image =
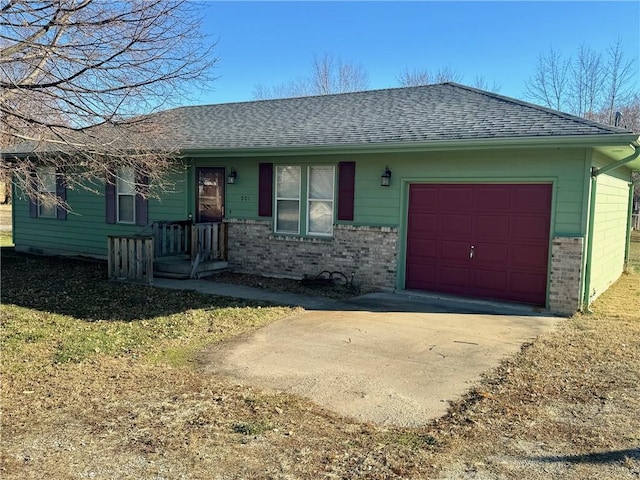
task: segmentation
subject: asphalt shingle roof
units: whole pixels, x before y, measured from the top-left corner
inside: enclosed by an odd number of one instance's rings
[[[380,90],[332,95],[236,103],[181,107],[160,113],[163,123],[171,126],[171,141],[181,149],[232,149],[308,147],[426,143],[440,141],[527,137],[584,136],[631,133],[623,129],[604,125],[499,95],[452,83]]]
[[[459,142],[488,139],[547,138],[568,136],[589,137],[632,133],[628,130],[609,126],[499,95],[453,83],[444,83],[424,86],[367,91],[341,94],[247,102],[180,107],[147,116],[162,125],[161,133],[142,139],[157,147],[183,151],[202,150],[220,151],[262,149],[267,150],[361,146],[424,145],[440,141]],[[59,144],[27,143],[3,149],[3,155],[21,155],[61,148]],[[122,140],[121,148],[127,148],[128,138],[114,130],[104,130],[101,136]],[[82,136],[77,143],[82,144]]]

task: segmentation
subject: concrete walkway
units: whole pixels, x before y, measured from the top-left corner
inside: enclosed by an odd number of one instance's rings
[[[178,280],[163,278],[154,278],[154,285],[158,287],[182,290],[191,290],[203,293],[237,298],[250,300],[270,302],[275,304],[284,305],[301,306],[307,309],[313,310],[334,309],[339,302],[330,298],[316,297],[285,292],[279,292],[233,284],[194,279],[186,280]]]
[[[308,311],[298,316],[281,320],[228,343],[213,346],[201,356],[203,370],[264,388],[273,388],[307,397],[329,409],[361,421],[400,426],[419,426],[445,414],[450,401],[458,399],[503,359],[518,352],[523,344],[554,328],[560,320],[520,305],[477,301],[407,292],[402,294],[382,293],[368,294],[345,302],[198,280],[179,281],[156,279],[156,286],[196,290],[205,293],[304,306]]]

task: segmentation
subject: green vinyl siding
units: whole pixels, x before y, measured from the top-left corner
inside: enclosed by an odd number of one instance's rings
[[[14,200],[13,208],[15,217],[14,240],[17,249],[37,253],[48,253],[73,254],[93,256],[105,256],[107,247],[107,235],[134,234],[140,231],[143,227],[131,225],[107,224],[105,219],[106,203],[104,193],[98,194],[79,188],[67,190],[67,201],[72,210],[64,221],[48,218],[30,218],[29,213],[29,201],[19,194]],[[161,198],[150,198],[148,203],[149,221],[168,220],[183,220],[187,218],[185,195],[185,173],[176,173],[169,180],[170,187],[160,193]],[[99,186],[97,190],[105,190]]]
[[[590,302],[607,289],[623,273],[627,231],[629,195],[630,171],[626,168],[622,167],[597,177],[592,245],[590,290],[589,294]],[[596,155],[594,159],[594,166],[601,167],[607,163],[603,157]]]
[[[226,187],[226,217],[236,219],[262,219],[257,215],[258,189],[258,166],[260,162],[268,162],[277,165],[306,165],[313,164],[336,165],[342,161],[356,161],[354,211],[354,221],[335,222],[360,226],[379,226],[400,227],[405,213],[403,207],[407,183],[415,182],[553,182],[555,194],[552,233],[570,236],[585,235],[583,218],[587,214],[582,203],[585,193],[586,149],[543,148],[539,149],[522,149],[408,153],[312,155],[304,156],[267,156],[256,158],[237,157],[231,158],[199,158],[194,161],[194,166],[219,166],[234,167],[238,173],[237,183]],[[380,186],[380,178],[387,164],[392,172],[391,184],[388,188]]]
[[[209,155],[204,152],[188,160],[188,169],[174,175],[169,183],[171,187],[149,201],[149,221],[183,220],[195,214],[195,168],[200,167],[224,167],[227,174],[233,166],[237,172],[236,184],[225,186],[225,216],[230,219],[245,220],[274,220],[258,216],[258,180],[259,164],[263,162],[279,165],[335,165],[343,161],[356,162],[354,209],[354,220],[334,222],[357,226],[399,227],[402,238],[406,213],[406,204],[409,184],[413,182],[545,182],[554,184],[554,204],[552,212],[552,235],[580,236],[585,234],[583,226],[586,214],[583,201],[585,194],[585,177],[587,150],[579,148],[540,148],[536,149],[472,150],[439,152],[355,153],[316,155],[288,155],[250,157]],[[15,243],[20,248],[35,251],[55,250],[60,252],[103,256],[106,252],[106,235],[139,233],[141,227],[129,225],[110,225],[105,222],[105,195],[76,189],[68,191],[67,198],[72,210],[66,221],[29,217],[28,201],[16,199],[16,216]],[[387,165],[392,173],[390,187],[380,186],[380,178]],[[337,171],[334,191],[337,192]],[[333,210],[337,212],[337,201]]]

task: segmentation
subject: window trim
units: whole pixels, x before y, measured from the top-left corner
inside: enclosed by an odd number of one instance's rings
[[[67,220],[67,188],[65,180],[61,170],[53,166],[46,166],[34,167],[30,172],[29,187],[33,189],[33,194],[29,193],[29,214],[30,218],[44,218],[62,220]],[[55,196],[55,215],[42,215],[40,196],[41,188],[39,173],[45,167],[48,169],[53,169],[55,177],[55,193],[51,191],[44,192]]]
[[[335,194],[336,190],[335,185],[335,165],[326,164],[324,165],[307,165],[307,181],[306,204],[306,235],[310,236],[325,237],[332,237],[334,232],[335,210]],[[310,231],[310,215],[311,207],[310,209],[311,202],[331,202],[331,228],[329,233],[313,232]],[[319,198],[310,198],[311,186],[311,172],[312,168],[329,168],[331,171],[331,199]]]
[[[128,167],[123,167],[118,169],[115,181],[115,197],[116,223],[128,225],[136,225],[136,202],[137,190],[135,169]],[[132,197],[131,207],[132,213],[132,221],[123,221],[120,217],[120,198],[123,196]],[[122,193],[120,190],[120,186],[121,182],[124,182],[124,177],[123,173],[126,169],[130,171],[130,176],[133,180],[133,192]]]
[[[38,167],[37,172],[37,187],[38,191],[37,210],[37,218],[57,219],[58,215],[57,213],[58,189],[58,176],[55,167],[51,166],[44,166],[42,167]],[[42,196],[49,196],[53,198],[56,203],[54,203],[52,212],[48,213],[43,213],[43,209],[44,205],[42,201]],[[53,184],[48,186],[54,190],[47,189],[44,180],[45,176],[53,176]]]
[[[275,208],[274,217],[274,232],[279,234],[300,235],[301,229],[301,208],[302,186],[302,175],[303,171],[301,165],[292,165],[289,164],[285,165],[276,165],[276,169],[274,181],[275,192],[274,199]],[[298,201],[298,215],[297,213],[298,220],[297,231],[286,231],[278,230],[278,203],[280,200],[289,201]],[[298,193],[298,198],[288,197],[279,197],[278,178],[278,170],[284,168],[297,168],[299,172]]]
[[[336,196],[337,192],[336,183],[336,165],[332,164],[306,165],[302,164],[284,164],[282,165],[275,165],[275,172],[274,179],[272,184],[275,191],[273,197],[274,212],[273,219],[273,231],[276,235],[309,237],[314,238],[332,238],[334,234],[334,229],[336,218],[336,214],[335,209],[337,200]],[[331,230],[327,233],[310,231],[310,207],[313,202],[323,202],[331,204]],[[278,205],[280,201],[288,201],[298,201],[298,227],[297,231],[286,231],[278,229]],[[310,194],[311,190],[311,173],[314,168],[318,169],[322,168],[329,169],[331,173],[331,198],[311,198]],[[278,181],[279,171],[287,168],[294,168],[298,169],[300,176],[298,187],[298,197],[279,197]]]

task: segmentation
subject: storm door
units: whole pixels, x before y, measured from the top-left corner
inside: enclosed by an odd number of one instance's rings
[[[224,216],[225,181],[225,172],[224,168],[205,168],[196,168],[197,189],[196,196],[196,223],[215,222],[221,222]]]

